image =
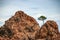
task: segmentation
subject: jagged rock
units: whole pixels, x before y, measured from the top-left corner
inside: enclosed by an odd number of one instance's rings
[[[0,28],[0,40],[60,40],[60,34],[58,30],[58,26],[56,22],[51,20],[49,20],[44,24],[43,25],[40,29],[40,26],[39,25],[34,18],[29,16],[22,11],[17,11],[14,16],[13,16],[6,21],[5,20],[5,24],[1,27]]]
[[[52,40],[58,37],[59,31],[58,30],[58,26],[56,22],[51,20],[49,20],[41,27],[40,32],[40,38],[46,38],[46,40]]]
[[[9,17],[9,20],[5,21],[5,25],[4,23],[3,28],[0,29],[1,31],[0,32],[2,31],[3,32],[5,33],[3,34],[0,33],[2,36],[3,39],[0,38],[2,40],[4,39],[3,36],[5,37],[6,34],[7,38],[10,38],[5,40],[35,40],[35,35],[36,37],[35,33],[36,35],[37,31],[41,30],[40,29],[39,25],[34,18],[29,16],[22,11],[17,11],[14,16],[13,15],[10,19]],[[2,29],[3,30],[1,30],[1,29]],[[12,37],[11,38],[11,36],[12,36]]]

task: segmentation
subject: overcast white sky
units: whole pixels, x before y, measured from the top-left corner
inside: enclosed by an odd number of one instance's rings
[[[60,29],[60,11],[59,13],[60,7],[60,0],[0,0],[0,26],[2,26],[3,25],[5,20],[9,19],[12,15],[14,15],[16,11],[21,10],[25,12],[27,14],[35,18],[40,25],[41,27],[42,23],[42,22],[38,20],[38,17],[42,15],[46,16],[47,18],[47,20],[52,20],[56,21],[59,27],[59,31]]]

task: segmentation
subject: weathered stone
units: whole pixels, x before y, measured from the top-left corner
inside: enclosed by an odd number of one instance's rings
[[[45,38],[49,40],[51,40],[58,37],[59,31],[58,32],[58,27],[57,23],[51,20],[48,21],[41,27],[40,32],[40,36],[41,38]]]
[[[39,24],[37,22],[33,17],[31,17],[24,13],[23,11],[18,11],[15,13],[16,14],[9,19],[9,20],[5,21],[5,24],[3,25],[4,29],[2,29],[3,32],[5,33],[3,35],[5,37],[6,34],[7,38],[9,38],[9,40],[35,40],[35,35],[39,29],[40,30]],[[11,35],[12,35],[12,38]],[[0,30],[1,30],[1,29]],[[3,39],[4,39],[4,38]],[[6,40],[7,40],[7,39]]]
[[[1,27],[0,28],[0,40],[60,40],[60,34],[58,30],[58,26],[56,22],[51,20],[49,20],[44,24],[43,25],[40,29],[40,27],[36,20],[32,17],[29,16],[22,11],[17,11],[14,16],[13,16],[6,21],[5,20],[5,24]]]

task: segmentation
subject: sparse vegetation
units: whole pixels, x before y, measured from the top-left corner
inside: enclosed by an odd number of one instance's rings
[[[37,19],[43,21],[43,25],[44,24],[44,20],[48,19],[44,16],[41,16]]]

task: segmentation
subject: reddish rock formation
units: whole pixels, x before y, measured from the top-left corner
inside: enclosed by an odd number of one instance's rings
[[[58,30],[58,26],[56,22],[50,20],[48,21],[41,27],[40,32],[40,38],[46,38],[46,40],[53,40],[58,37],[59,31]]]
[[[60,40],[60,33],[59,33],[57,38],[53,39],[56,40]]]
[[[5,20],[5,24],[1,27],[0,28],[0,40],[60,40],[60,35],[58,30],[58,26],[56,22],[50,20],[48,21],[44,24],[43,25],[40,29],[40,26],[39,25],[34,18],[29,16],[22,11],[17,11],[14,16],[13,16],[6,21]]]
[[[2,28],[0,29],[0,32],[2,31],[2,33],[0,33],[2,35],[0,36],[1,38],[0,39],[3,40],[4,39],[7,38],[6,40],[35,40],[35,35],[37,33],[37,31],[39,31],[40,28],[39,25],[33,17],[31,17],[26,14],[23,11],[17,11],[14,16],[11,17],[9,20],[5,21],[5,23]],[[3,34],[2,33],[3,33]]]

